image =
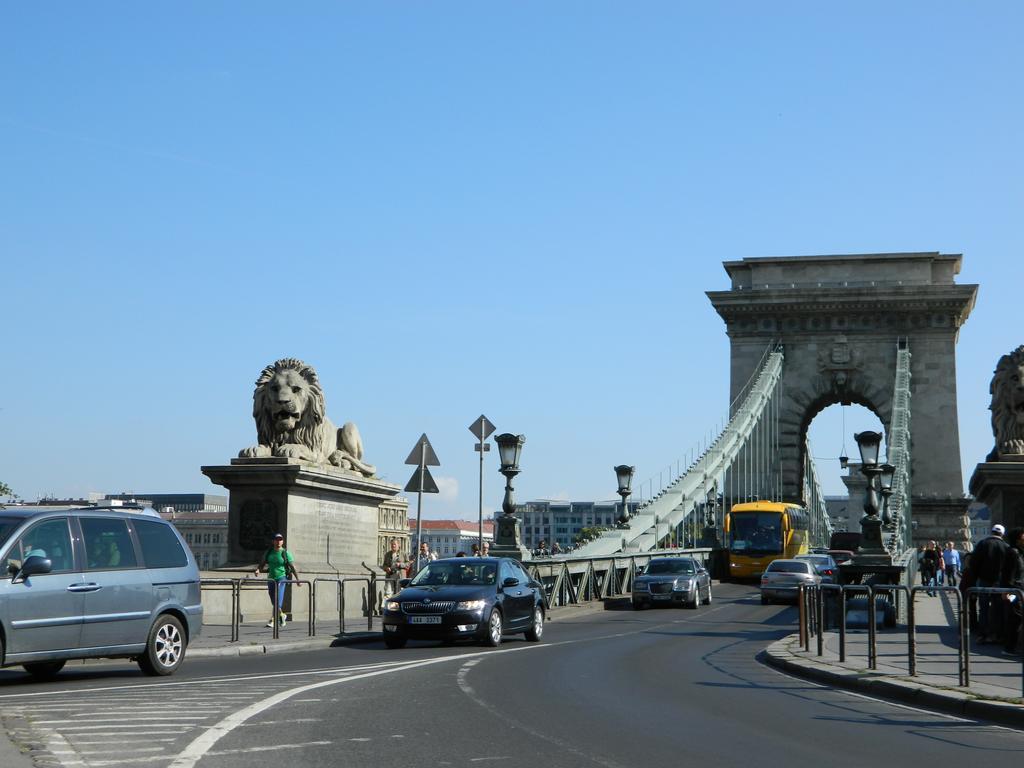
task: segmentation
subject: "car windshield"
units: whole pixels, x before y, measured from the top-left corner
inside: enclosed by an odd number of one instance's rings
[[[655,560],[650,563],[645,571],[646,575],[673,574],[681,574],[694,573],[695,569],[693,561],[684,559],[670,559],[668,560]]]
[[[731,514],[729,541],[730,548],[734,553],[754,555],[780,553],[782,549],[781,514],[777,512],[764,513],[752,512],[740,512]]]
[[[442,561],[430,563],[417,573],[410,583],[414,586],[471,585],[484,586],[495,585],[497,568],[495,562],[474,562]]]
[[[769,566],[767,570],[772,572],[795,573],[800,573],[805,574],[809,572],[809,564],[802,561],[773,561]]]

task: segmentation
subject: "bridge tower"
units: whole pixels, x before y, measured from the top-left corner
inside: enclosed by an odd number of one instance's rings
[[[781,382],[779,457],[781,463],[783,498],[800,501],[806,431],[814,416],[829,405],[858,403],[873,411],[888,430],[891,422],[897,346],[904,339],[911,351],[911,476],[913,518],[920,524],[913,538],[958,538],[966,508],[960,457],[956,394],[955,346],[958,332],[976,302],[977,285],[959,285],[953,282],[961,267],[961,254],[911,253],[764,258],[747,258],[723,263],[731,281],[731,290],[706,293],[725,323],[731,346],[731,402],[735,403],[745,383],[757,369],[767,345],[774,339],[784,345],[785,361]]]

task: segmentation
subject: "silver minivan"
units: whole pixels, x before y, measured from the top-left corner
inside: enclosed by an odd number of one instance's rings
[[[124,657],[135,659],[145,674],[169,675],[181,665],[188,643],[199,635],[202,623],[199,569],[194,557],[176,529],[152,510],[125,511],[123,507],[50,508],[0,507],[0,666],[21,665],[36,678],[47,679],[57,674],[68,659]]]

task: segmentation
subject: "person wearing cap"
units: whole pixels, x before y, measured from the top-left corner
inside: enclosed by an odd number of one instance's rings
[[[996,523],[991,529],[991,534],[975,546],[971,554],[969,565],[973,586],[986,588],[999,587],[1005,560],[1009,554],[1009,545],[1004,541],[1005,527]],[[996,596],[982,594],[978,596],[979,610],[979,643],[994,643],[1000,641],[1002,626],[1001,605]]]
[[[266,568],[268,576],[268,592],[272,606],[272,612],[271,617],[266,626],[272,628],[274,624],[274,611],[277,610],[279,626],[283,627],[286,622],[286,615],[283,609],[286,585],[289,575],[294,579],[299,578],[294,566],[294,556],[285,548],[283,534],[278,533],[273,536],[271,547],[265,552],[261,561],[254,570],[254,575],[258,577],[260,571]]]

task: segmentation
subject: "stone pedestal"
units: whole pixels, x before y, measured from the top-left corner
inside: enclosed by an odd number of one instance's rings
[[[522,546],[520,534],[520,521],[513,515],[503,514],[496,519],[497,526],[494,541],[489,551],[490,555],[496,557],[509,557],[521,561],[529,559],[531,555],[528,549]]]
[[[229,465],[201,467],[201,471],[215,483],[229,489],[228,540],[228,565],[251,566],[258,562],[270,546],[271,537],[278,532],[284,535],[287,549],[295,555],[297,571],[306,579],[312,574],[369,575],[363,565],[376,566],[378,557],[379,506],[399,494],[399,486],[338,468],[308,465],[288,458],[262,458],[258,459],[233,459]]]
[[[1024,526],[1024,456],[1021,461],[1004,461],[980,463],[976,467],[970,481],[970,491],[977,500],[988,506],[991,511],[991,523],[1002,523],[1007,529]]]
[[[912,545],[922,550],[927,542],[934,540],[941,544],[947,541],[953,541],[957,549],[968,552],[971,539],[967,514],[970,499],[962,497],[943,497],[914,495],[911,500],[911,513],[915,526],[912,531]]]

